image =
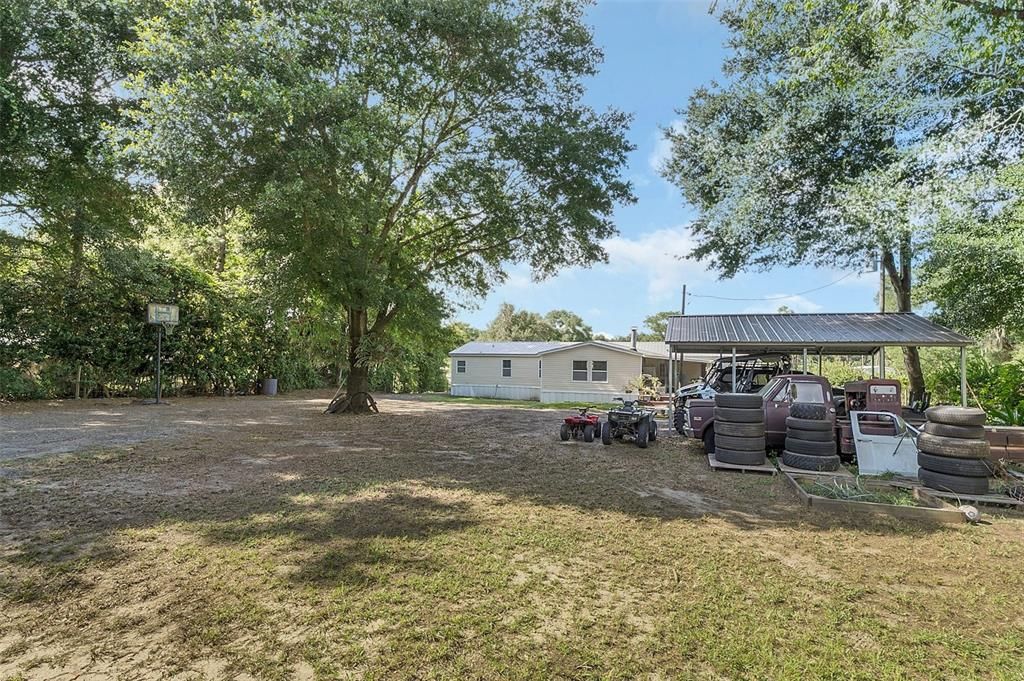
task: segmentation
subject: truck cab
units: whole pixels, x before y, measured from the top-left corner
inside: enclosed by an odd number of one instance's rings
[[[784,374],[772,378],[759,392],[764,402],[766,441],[769,448],[782,448],[785,442],[787,419],[792,403],[810,403],[826,405],[829,420],[835,425],[836,409],[831,383],[825,378],[807,374]],[[707,452],[714,452],[714,399],[691,399],[684,408],[685,435],[701,439]]]

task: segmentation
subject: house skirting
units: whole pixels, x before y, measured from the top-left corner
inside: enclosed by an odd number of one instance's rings
[[[456,384],[451,386],[450,395],[495,399],[526,400],[533,400],[545,403],[558,402],[591,402],[597,404],[604,404],[612,402],[615,397],[626,397],[626,393],[611,391],[574,391],[546,390],[533,386],[511,386]]]

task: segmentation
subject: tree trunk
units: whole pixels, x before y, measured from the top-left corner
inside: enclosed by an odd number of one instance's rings
[[[891,250],[883,250],[882,263],[892,285],[896,296],[897,308],[899,312],[912,312],[912,272],[911,268],[912,252],[909,233],[902,235],[899,244],[899,263],[896,262],[896,257]],[[906,347],[904,353],[905,370],[907,371],[911,400],[922,397],[925,390],[925,386],[919,351],[918,347]]]
[[[360,347],[368,331],[368,310],[348,307],[348,373],[345,385],[345,396],[347,403],[340,411],[361,414],[374,412],[374,402],[369,393],[369,366],[361,356]]]

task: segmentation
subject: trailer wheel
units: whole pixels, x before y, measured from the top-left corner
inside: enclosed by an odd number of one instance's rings
[[[643,419],[637,426],[635,441],[639,448],[647,448],[649,435],[649,422]]]
[[[602,422],[601,433],[601,440],[604,445],[612,445],[611,426],[609,421]]]
[[[560,439],[563,441],[568,441],[570,438],[570,432],[568,424],[562,423],[560,430]]]
[[[591,443],[594,439],[594,426],[589,424],[583,427],[583,438],[584,442]]]

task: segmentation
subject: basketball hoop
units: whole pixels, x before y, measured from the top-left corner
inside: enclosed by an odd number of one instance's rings
[[[157,342],[155,388],[155,399],[154,404],[161,404],[161,394],[162,390],[161,377],[162,335],[172,333],[179,320],[179,310],[177,305],[150,303],[147,307],[147,323],[157,326]]]

